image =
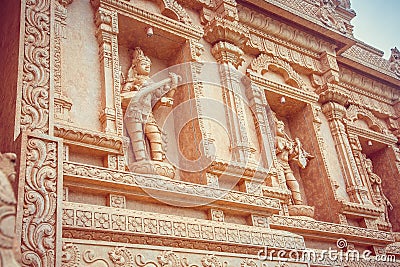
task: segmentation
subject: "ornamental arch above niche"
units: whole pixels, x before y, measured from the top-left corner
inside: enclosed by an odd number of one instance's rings
[[[389,134],[389,132],[384,122],[383,122],[374,115],[373,115],[371,111],[362,108],[355,105],[350,105],[348,109],[347,110],[347,118],[352,124],[361,126],[364,122],[369,129],[379,133],[385,134]]]
[[[306,89],[306,84],[298,73],[291,67],[289,63],[283,60],[276,57],[265,54],[261,54],[255,59],[251,63],[249,67],[251,70],[255,71],[258,75],[262,76],[269,71],[277,72],[283,76],[285,83],[289,85],[297,88]]]

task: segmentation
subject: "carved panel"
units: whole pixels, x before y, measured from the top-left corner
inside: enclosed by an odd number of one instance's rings
[[[19,95],[21,103],[17,110],[19,118],[15,131],[16,137],[20,132],[20,130],[29,130],[40,133],[48,133],[52,131],[50,124],[50,109],[51,103],[50,84],[51,74],[50,76],[51,54],[50,47],[51,39],[50,33],[52,28],[51,21],[51,0],[39,0],[37,1],[24,1],[21,3],[22,7],[21,13],[25,15],[21,30],[23,33],[21,40],[23,43],[23,49],[19,49],[23,60],[19,67]]]
[[[18,223],[22,230],[18,231],[22,257],[22,263],[31,266],[60,266],[61,234],[61,213],[60,206],[63,198],[61,161],[62,159],[62,143],[57,139],[34,134],[23,134],[22,142],[26,147],[22,152],[21,159],[19,191],[18,198]]]
[[[96,231],[97,230],[114,233],[122,233],[126,235],[136,235],[140,234],[154,236],[167,236],[170,238],[195,238],[201,241],[218,242],[222,242],[242,245],[246,244],[255,246],[264,245],[269,247],[292,248],[300,249],[304,247],[304,241],[302,237],[288,232],[282,232],[263,228],[248,226],[244,228],[242,225],[170,215],[145,212],[130,210],[118,210],[113,208],[66,202],[64,204],[63,229]],[[83,220],[90,223],[79,223]]]

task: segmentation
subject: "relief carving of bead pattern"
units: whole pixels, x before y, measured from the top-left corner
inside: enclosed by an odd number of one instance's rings
[[[23,41],[24,49],[19,51],[23,56],[23,62],[20,66],[19,89],[19,96],[21,99],[21,106],[17,108],[19,119],[17,126],[20,128],[15,129],[15,135],[19,134],[20,130],[30,130],[34,132],[47,133],[51,130],[49,116],[51,111],[49,110],[51,98],[50,91],[50,58],[51,50],[50,52],[51,12],[51,0],[39,0],[37,1],[24,1],[20,4],[23,6],[21,13],[25,15],[25,20],[22,26],[21,30],[24,34]]]
[[[18,220],[17,225],[21,225],[22,230],[19,234],[23,264],[29,266],[59,266],[60,254],[61,221],[59,217],[61,214],[59,207],[62,201],[62,184],[60,162],[62,158],[60,142],[55,139],[50,139],[39,135],[29,134],[24,134],[22,142],[27,145],[22,154],[21,159],[19,193]]]

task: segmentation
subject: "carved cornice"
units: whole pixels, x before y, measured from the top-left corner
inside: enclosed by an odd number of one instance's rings
[[[208,172],[218,175],[225,174],[223,175],[228,175],[239,178],[248,179],[253,179],[263,181],[269,174],[269,170],[261,167],[262,166],[253,167],[249,164],[242,163],[234,161],[226,161],[222,159],[218,158],[212,162],[207,169]]]
[[[111,182],[116,186],[124,184],[126,190],[134,191],[141,190],[146,190],[154,192],[158,197],[167,196],[181,202],[187,202],[187,204],[200,203],[213,203],[213,205],[219,205],[235,209],[235,207],[242,209],[266,211],[276,213],[281,209],[280,200],[261,196],[257,196],[241,192],[218,188],[175,180],[173,180],[159,176],[141,175],[82,164],[69,162],[65,162],[63,166],[64,175],[70,177],[78,177],[80,183],[107,182],[108,190]],[[187,198],[190,194],[190,199]]]
[[[381,82],[374,80],[363,75],[357,73],[351,70],[344,66],[340,66],[340,81],[339,85],[346,89],[363,96],[373,99],[377,101],[382,102],[387,105],[392,105],[396,100],[400,98],[400,93],[395,86],[389,86]],[[365,107],[370,109],[374,109],[374,107]],[[384,108],[382,107],[377,108],[377,110]],[[388,112],[387,110],[382,113]]]
[[[319,39],[314,36],[303,31],[301,31],[286,24],[252,10],[243,6],[238,6],[239,21],[250,27],[250,31],[262,36],[265,38],[273,38],[273,41],[292,48],[292,49],[317,57],[321,53],[325,51],[334,52],[334,48],[332,44]],[[292,47],[294,43],[297,47]],[[316,54],[310,54],[311,51]],[[258,31],[254,31],[255,28]]]
[[[325,237],[334,239],[335,238],[345,238],[349,240],[356,240],[373,241],[386,244],[394,241],[394,238],[390,232],[387,232],[346,225],[336,224],[332,223],[292,217],[286,216],[274,215],[267,218],[271,228],[278,229],[282,229],[298,233],[305,235],[309,234],[313,236]]]
[[[95,6],[108,6],[114,9],[119,13],[145,23],[151,26],[158,28],[162,28],[170,31],[177,35],[188,39],[192,38],[198,41],[203,35],[203,30],[199,28],[190,26],[183,23],[164,16],[163,15],[155,14],[135,6],[131,3],[121,0],[92,0],[92,4]]]
[[[400,255],[400,242],[395,242],[391,244],[390,244],[385,248],[385,252],[388,254],[391,254]]]
[[[63,229],[68,230],[72,229],[79,230],[101,231],[106,234],[110,232],[128,235],[161,236],[172,238],[178,238],[183,240],[194,239],[201,241],[206,241],[211,243],[216,242],[223,244],[262,246],[286,249],[305,249],[303,237],[288,232],[252,226],[247,226],[229,223],[171,215],[130,210],[76,203],[63,202]]]
[[[342,59],[338,59],[341,61],[343,60],[345,63],[350,60],[351,61],[359,64],[363,67],[365,72],[371,72],[367,69],[370,69],[384,75],[382,77],[385,81],[390,79],[384,78],[388,76],[391,78],[390,81],[398,85],[400,77],[397,76],[390,66],[390,62],[382,57],[382,56],[370,51],[366,46],[361,43],[356,43],[358,44],[354,45],[341,54]]]
[[[245,48],[244,47],[245,51],[251,49],[249,52],[255,49],[257,54],[260,52],[277,57],[303,69],[304,69],[308,72],[319,73],[323,73],[323,67],[321,63],[317,54],[311,53],[291,44],[280,44],[283,42],[280,40],[268,40],[271,39],[275,39],[269,36],[265,36],[252,33],[250,33],[250,39]]]
[[[101,132],[97,132],[72,126],[61,124],[56,124],[54,128],[55,136],[59,137],[64,139],[64,143],[71,144],[99,149],[118,153],[122,154],[123,147],[124,141],[122,137],[114,136],[110,134],[106,134]]]

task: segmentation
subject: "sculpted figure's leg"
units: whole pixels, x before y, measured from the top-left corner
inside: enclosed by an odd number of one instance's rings
[[[146,136],[149,140],[150,144],[152,159],[156,161],[161,161],[165,158],[165,154],[162,148],[162,139],[161,132],[153,116],[151,115],[150,114],[148,121],[145,126],[145,132]]]
[[[139,161],[144,160],[148,157],[146,157],[146,152],[145,137],[143,131],[142,123],[133,121],[130,122],[126,124],[126,125],[131,141],[132,146],[136,161]]]
[[[303,203],[300,191],[300,188],[299,184],[296,179],[291,170],[285,170],[285,172],[286,182],[289,189],[291,190],[293,199],[295,205],[302,205]]]

